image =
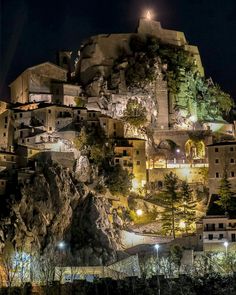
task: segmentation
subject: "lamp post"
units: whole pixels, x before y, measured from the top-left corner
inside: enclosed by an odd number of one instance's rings
[[[136,212],[137,216],[142,216],[143,214],[143,210],[141,209],[137,209]]]
[[[154,249],[155,247],[156,252],[157,264],[157,283],[158,291],[158,295],[160,295],[160,285],[159,270],[160,270],[159,267],[159,251],[158,253],[160,246],[159,244],[155,244]]]
[[[224,243],[226,258],[228,253],[228,248],[229,244],[228,241],[225,241]]]

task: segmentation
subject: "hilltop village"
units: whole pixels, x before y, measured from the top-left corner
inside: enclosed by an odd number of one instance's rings
[[[140,245],[153,245],[157,243],[167,250],[170,245],[177,244],[187,251],[224,251],[226,241],[229,250],[236,249],[236,222],[231,204],[236,188],[236,157],[235,124],[228,115],[233,106],[233,100],[210,79],[206,79],[198,48],[187,43],[184,33],[165,29],[157,21],[141,18],[136,33],[96,35],[90,38],[81,45],[76,61],[72,60],[72,51],[62,51],[58,53],[57,64],[47,61],[26,69],[10,85],[10,102],[0,101],[0,177],[1,217],[0,238],[2,252],[8,241],[17,249],[24,245],[23,250],[43,253],[63,239],[78,257],[78,265],[105,265],[131,255],[130,249]],[[225,200],[219,193],[225,182],[229,190]]]

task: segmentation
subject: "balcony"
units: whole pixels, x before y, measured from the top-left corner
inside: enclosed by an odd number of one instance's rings
[[[204,227],[204,231],[206,232],[219,231],[226,231],[226,230],[225,226],[224,228],[214,227]]]

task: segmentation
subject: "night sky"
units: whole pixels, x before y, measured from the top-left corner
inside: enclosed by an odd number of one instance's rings
[[[59,49],[67,49],[77,51],[81,42],[88,37],[100,33],[122,33],[135,31],[139,19],[147,7],[156,13],[156,19],[161,21],[163,27],[183,31],[190,44],[198,45],[207,76],[210,76],[236,99],[236,90],[235,82],[236,74],[236,0],[157,0],[153,1],[137,0],[68,0],[62,1],[46,0],[0,0],[0,47],[1,51],[0,60],[0,100],[9,97],[7,85],[19,75],[26,68],[48,60],[54,62],[56,53]]]

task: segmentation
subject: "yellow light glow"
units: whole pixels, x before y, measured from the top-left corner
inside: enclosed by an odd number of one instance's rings
[[[137,211],[136,209],[136,213],[138,216],[142,216],[143,214],[143,213],[142,209],[138,209]]]
[[[182,230],[183,229],[187,226],[186,225],[184,221],[180,221],[179,226]]]

